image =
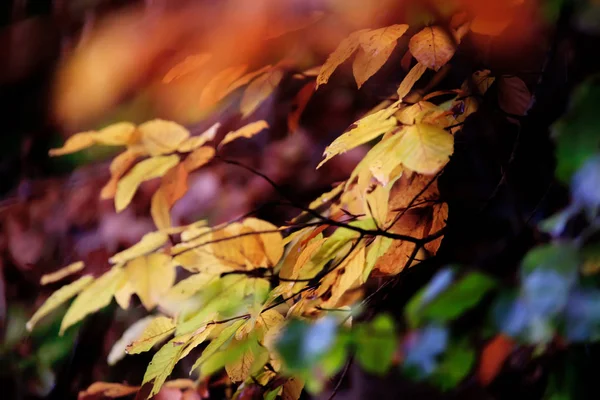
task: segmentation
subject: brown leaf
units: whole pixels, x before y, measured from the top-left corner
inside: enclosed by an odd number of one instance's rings
[[[437,71],[452,58],[456,50],[454,38],[450,37],[446,31],[442,27],[436,26],[430,26],[425,28],[411,38],[409,42],[409,50],[416,59],[427,67]]]
[[[531,99],[531,95],[525,83],[519,77],[503,77],[499,79],[498,88],[498,105],[507,113],[522,116],[527,112]]]
[[[127,396],[131,394],[135,393],[139,390],[139,386],[131,386],[117,383],[101,382],[96,382],[91,385],[84,391],[79,392],[78,396],[78,400],[94,399],[99,396],[113,398],[117,398]]]
[[[290,133],[296,132],[299,126],[299,122],[302,114],[307,105],[315,91],[316,82],[312,81],[305,84],[300,90],[294,99],[293,106],[292,104],[293,110],[288,116],[288,128]]]

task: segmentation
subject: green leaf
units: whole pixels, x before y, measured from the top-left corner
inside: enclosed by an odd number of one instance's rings
[[[448,349],[435,371],[432,377],[434,383],[439,386],[442,390],[448,390],[457,386],[468,374],[474,365],[476,357],[475,351],[465,343],[455,345],[451,345]]]
[[[97,311],[109,304],[114,294],[121,283],[124,276],[124,272],[122,268],[118,267],[114,267],[100,277],[82,291],[71,305],[62,321],[60,329],[61,336],[66,329],[83,319],[87,315]]]
[[[153,386],[148,398],[149,398],[157,394],[178,361],[185,348],[187,343],[191,337],[191,334],[179,336],[174,338],[161,347],[161,349],[155,354],[147,368],[143,380],[143,384],[153,381]]]
[[[203,365],[233,338],[238,328],[244,324],[245,320],[237,320],[222,330],[218,336],[212,340],[204,350],[202,354],[193,365],[190,373]],[[217,365],[220,360],[218,356],[217,360],[213,361],[209,366],[205,368],[204,372],[213,368]]]
[[[93,281],[93,276],[86,275],[71,283],[62,287],[51,295],[44,303],[34,314],[26,324],[27,330],[31,331],[38,321],[63,304],[83,290]]]
[[[495,285],[494,280],[484,274],[477,272],[471,272],[439,294],[436,298],[424,305],[417,314],[419,322],[424,320],[444,323],[455,319],[471,308],[477,305],[480,301]]]
[[[354,335],[354,339],[356,346],[356,359],[361,366],[366,371],[373,374],[382,375],[386,373],[391,365],[396,348],[397,343],[393,319],[389,315],[379,314],[371,323],[358,325],[355,329]]]
[[[175,325],[171,319],[163,316],[159,316],[151,320],[144,328],[140,335],[136,337],[134,341],[127,345],[126,350],[128,354],[138,354],[149,350],[156,344],[165,339],[175,331]]]
[[[567,275],[577,271],[581,263],[577,248],[572,243],[557,243],[555,244],[547,244],[538,246],[532,249],[526,254],[521,263],[521,272],[526,275],[537,269],[553,270],[563,275]]]

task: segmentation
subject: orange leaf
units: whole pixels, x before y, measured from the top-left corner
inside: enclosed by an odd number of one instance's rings
[[[165,196],[169,208],[173,206],[178,200],[184,196],[188,189],[187,181],[188,175],[188,171],[183,163],[179,163],[165,174],[162,178],[161,187]]]
[[[315,91],[316,84],[317,83],[313,81],[305,84],[300,90],[296,96],[294,100],[293,105],[294,110],[288,115],[288,128],[290,133],[294,133],[298,129],[299,125],[300,118],[303,112]]]
[[[515,342],[510,338],[502,334],[499,334],[490,341],[483,350],[480,363],[477,374],[479,380],[483,385],[487,385],[491,383],[501,370],[502,366],[512,351],[515,346]]]
[[[211,59],[212,55],[207,53],[203,53],[201,54],[188,56],[185,60],[176,65],[167,72],[163,79],[163,83],[169,83],[180,78],[196,71],[203,66]]]
[[[279,69],[272,69],[272,70],[255,79],[246,89],[240,103],[240,110],[243,117],[248,116],[258,108],[273,92],[280,82],[283,77],[283,72]]]
[[[112,398],[124,397],[137,392],[139,390],[139,386],[130,386],[122,384],[117,383],[101,382],[96,382],[91,385],[84,391],[79,392],[78,396],[78,400],[84,400],[89,398],[94,399],[100,396]]]
[[[183,164],[187,172],[190,172],[199,168],[207,163],[214,157],[215,151],[212,147],[204,146],[197,149],[188,156],[183,162]]]
[[[409,42],[409,49],[413,56],[421,63],[427,67],[437,71],[452,58],[456,50],[455,39],[449,36],[447,32],[442,28],[437,26],[426,27],[411,38]]]

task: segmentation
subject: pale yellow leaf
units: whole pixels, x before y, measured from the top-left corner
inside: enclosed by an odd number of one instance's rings
[[[360,48],[357,53],[352,65],[353,69],[353,74],[355,78],[358,88],[361,88],[363,84],[381,68],[389,58],[395,47],[395,43],[385,48],[383,48],[373,54],[368,53],[364,49]]]
[[[403,108],[398,111],[395,115],[399,122],[404,125],[412,125],[421,122],[426,116],[439,110],[439,107],[432,103],[425,101],[419,101],[419,102]]]
[[[246,138],[250,138],[257,134],[263,130],[269,128],[268,122],[261,120],[246,125],[238,130],[227,133],[219,145],[221,147],[237,139],[242,137]]]
[[[124,310],[128,309],[129,307],[131,297],[134,293],[133,286],[126,280],[128,279],[123,279],[121,283],[116,291],[114,295],[115,300],[120,307]]]
[[[155,119],[144,123],[138,127],[141,137],[142,144],[151,156],[157,156],[174,152],[184,141],[190,137],[189,131],[184,127],[174,122],[159,119]]]
[[[128,328],[124,332],[120,338],[113,345],[107,357],[107,364],[111,366],[116,364],[119,361],[124,358],[127,353],[126,350],[127,346],[142,335],[148,325],[156,318],[152,316],[147,316],[139,320],[134,323]]]
[[[167,72],[163,79],[163,83],[169,83],[180,78],[195,72],[202,68],[212,57],[212,55],[207,53],[200,53],[202,54],[192,55],[187,57],[181,62],[176,65]]]
[[[279,69],[272,69],[254,80],[250,84],[245,90],[240,103],[240,110],[242,114],[242,117],[246,117],[254,112],[273,92],[280,82],[283,77],[283,72]]]
[[[374,148],[379,156],[377,157],[370,157],[368,165],[368,169],[374,178],[382,185],[388,189],[394,182],[401,177],[403,173],[402,162],[401,158],[396,154],[397,152],[396,147],[401,140],[404,133],[401,131],[392,136],[381,141],[377,146],[381,145],[381,147],[377,149]],[[359,189],[363,190],[365,183],[361,183],[361,176],[359,176]],[[366,173],[363,172],[363,180]]]
[[[40,284],[43,285],[56,282],[70,275],[82,270],[84,268],[84,264],[81,260],[76,262],[68,265],[52,273],[43,275],[40,280]]]
[[[182,142],[177,149],[177,151],[183,153],[192,151],[202,146],[206,143],[213,140],[215,137],[217,132],[221,125],[221,123],[217,122],[201,134],[197,136],[191,137]]]
[[[164,231],[170,228],[171,224],[170,207],[167,200],[166,196],[161,187],[153,195],[151,201],[151,208],[150,212],[155,225],[159,230]]]
[[[95,382],[84,391],[79,392],[78,396],[78,400],[92,400],[100,398],[117,398],[131,395],[135,393],[139,390],[139,386],[131,386],[117,383],[101,382]]]
[[[124,271],[118,267],[114,267],[104,274],[87,287],[79,294],[65,314],[60,327],[60,334],[62,335],[66,329],[83,319],[84,317],[101,309],[108,305],[121,282],[124,276]]]
[[[97,132],[94,136],[95,142],[98,144],[113,146],[119,146],[128,144],[134,135],[136,128],[134,124],[127,122],[120,122],[108,126]]]
[[[137,164],[118,182],[117,189],[115,196],[115,207],[118,213],[126,208],[131,201],[140,184],[145,181],[163,176],[167,171],[179,162],[179,157],[176,155],[170,155],[168,156],[160,156],[154,157],[144,160]]]
[[[112,256],[109,260],[112,264],[123,264],[133,259],[155,251],[166,243],[168,239],[168,234],[161,232],[150,232],[145,235],[142,238],[139,242],[129,248],[118,253]]]
[[[344,133],[337,138],[325,149],[324,154],[325,158],[320,163],[317,167],[318,169],[326,162],[335,156],[344,153],[349,150],[368,142],[387,132],[391,131],[396,125],[396,119],[390,116],[390,110],[384,109],[361,119],[351,126],[350,130]]]
[[[429,68],[437,71],[452,58],[456,50],[455,39],[449,35],[442,27],[436,26],[429,26],[424,28],[410,39],[409,44],[409,49],[412,55],[422,64]]]
[[[109,181],[102,189],[100,195],[101,199],[109,199],[114,197],[117,190],[118,181],[130,168],[141,154],[141,152],[129,149],[117,155],[112,161],[110,167],[111,177]]]
[[[361,278],[365,265],[365,245],[360,245],[349,256],[345,258],[343,262],[334,270],[326,275],[323,279],[320,286],[317,290],[318,296],[324,296],[323,300],[322,307],[327,308],[334,308],[346,291],[350,289],[357,280]]]
[[[198,148],[191,153],[184,159],[183,164],[187,172],[191,172],[201,167],[209,162],[215,156],[215,150],[211,147],[206,146]]]
[[[62,287],[52,294],[34,314],[27,323],[26,327],[30,332],[38,321],[63,304],[83,290],[93,281],[93,277],[89,275],[82,277],[71,283]]]
[[[92,146],[96,143],[95,138],[95,131],[89,131],[85,132],[78,133],[68,138],[67,140],[61,148],[53,149],[49,149],[49,156],[58,156],[73,153],[84,149]]]
[[[191,334],[188,334],[176,337],[162,346],[160,350],[155,354],[147,368],[143,380],[143,384],[150,382],[154,382],[149,397],[151,397],[158,393],[166,379],[171,373],[174,367],[179,360],[181,354],[185,351],[186,344],[191,337]]]
[[[160,302],[161,306],[163,305],[185,301],[216,280],[219,279],[219,274],[212,275],[205,273],[196,273],[182,280],[173,286],[163,297]]]
[[[443,129],[436,126],[422,123],[406,127],[401,139],[395,150],[396,150],[399,158],[404,166],[416,172],[423,174],[434,174],[440,170],[449,160],[450,155],[453,153],[454,139],[452,135]]]
[[[390,188],[379,185],[375,185],[374,189],[368,192],[364,195],[365,209],[368,213],[377,223],[377,227],[384,228],[388,213],[388,203],[390,192]]]
[[[394,239],[382,236],[377,236],[372,243],[368,246],[366,256],[365,268],[363,272],[361,282],[364,283],[368,278],[378,259],[386,253],[390,247]]]
[[[316,89],[321,85],[326,84],[336,68],[351,56],[360,44],[359,39],[361,34],[369,31],[365,29],[353,33],[343,40],[339,45],[334,52],[330,54],[326,61],[322,66],[316,79]]]
[[[125,351],[129,354],[138,354],[150,350],[155,345],[170,336],[175,330],[176,326],[172,319],[162,316],[156,317],[147,317],[150,318],[139,333],[126,344]]]
[[[154,253],[147,256],[142,256],[134,259],[128,262],[125,268],[127,278],[133,289],[140,299],[144,307],[149,310],[155,307],[158,303],[162,296],[166,294],[173,285],[175,278],[175,270],[171,263],[171,257],[162,253]]]
[[[426,70],[428,68],[422,63],[418,62],[407,74],[397,89],[397,93],[400,101],[410,92],[415,83],[419,80]]]
[[[188,343],[185,349],[180,356],[180,360],[184,358],[195,348],[204,342],[211,334],[217,325],[215,324],[208,324],[198,329],[198,330],[193,333],[193,337]],[[216,313],[208,319],[212,320],[216,317]]]

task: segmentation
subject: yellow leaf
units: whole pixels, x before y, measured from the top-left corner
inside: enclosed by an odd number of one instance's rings
[[[210,335],[217,325],[215,324],[211,324],[203,326],[194,332],[192,339],[188,343],[186,347],[180,356],[180,360],[184,358],[195,348],[204,342]],[[212,319],[216,318],[216,313],[208,319]]]
[[[179,162],[179,157],[176,155],[160,156],[154,157],[144,160],[137,164],[118,182],[117,189],[115,196],[115,207],[118,213],[126,208],[131,201],[140,184],[145,181],[163,176],[167,171]]]
[[[151,201],[151,208],[150,212],[154,223],[157,228],[162,231],[169,229],[171,225],[170,207],[167,200],[166,196],[161,187],[153,195]]]
[[[159,119],[155,119],[144,123],[138,127],[141,136],[142,144],[151,156],[157,156],[174,152],[184,141],[190,137],[189,131],[184,127],[174,122]]]
[[[378,259],[386,253],[390,247],[393,241],[393,239],[381,236],[377,236],[372,243],[368,246],[366,256],[365,268],[362,275],[362,283],[366,282],[370,274]]]
[[[141,154],[140,152],[134,150],[128,149],[115,157],[112,161],[110,167],[111,177],[109,181],[102,189],[100,195],[101,199],[108,199],[113,198],[117,190],[118,181],[130,168]]]
[[[121,283],[124,273],[123,269],[118,267],[114,267],[94,281],[91,285],[87,286],[76,298],[67,311],[62,321],[60,328],[60,334],[62,335],[66,329],[83,319],[87,315],[97,311],[109,304],[114,294]]]
[[[254,354],[251,348],[244,352],[240,358],[229,364],[225,365],[226,372],[230,379],[234,382],[239,382],[243,381],[249,377],[253,365],[255,360]],[[233,346],[235,346],[238,341],[234,340]]]
[[[52,294],[34,314],[27,323],[26,327],[30,332],[38,321],[63,304],[83,290],[93,281],[93,277],[89,275],[82,277],[71,283],[62,287]]]
[[[186,157],[183,162],[184,167],[187,172],[191,172],[201,167],[209,162],[214,157],[215,153],[214,148],[205,146],[206,147],[201,147],[195,150]]]
[[[452,58],[456,50],[455,39],[449,36],[447,32],[442,28],[438,26],[430,26],[424,28],[410,39],[409,44],[409,49],[413,56],[422,64],[429,68],[437,71]]]
[[[237,139],[242,137],[246,138],[250,138],[257,134],[263,130],[269,128],[268,122],[261,120],[246,125],[238,130],[227,133],[219,145],[221,147]]]
[[[120,122],[108,126],[95,133],[94,138],[96,143],[99,144],[113,146],[119,146],[128,144],[134,135],[136,129],[134,124],[126,122]]]
[[[399,158],[404,166],[416,172],[423,174],[435,174],[449,161],[449,157],[453,152],[454,139],[452,135],[443,129],[436,126],[421,123],[406,128],[396,149]]]
[[[247,68],[246,64],[239,66],[234,66],[226,68],[215,75],[202,90],[200,97],[199,105],[201,109],[208,109],[217,103],[231,92],[229,88],[240,78]]]
[[[357,84],[359,88],[384,65],[395,48],[397,39],[405,33],[409,25],[393,25],[388,27],[362,33],[359,37],[359,41],[361,46],[355,59],[353,65],[353,71]]]
[[[351,126],[350,130],[344,133],[337,138],[325,149],[324,154],[325,158],[320,163],[317,167],[318,169],[326,162],[335,156],[343,153],[358,146],[368,142],[393,129],[396,125],[396,119],[390,116],[390,110],[384,109],[361,119]]]
[[[217,132],[221,125],[220,122],[217,122],[201,134],[197,136],[191,137],[182,142],[177,149],[177,151],[183,153],[192,151],[202,146],[206,143],[213,140],[215,137]]]
[[[219,274],[196,273],[182,280],[172,287],[163,297],[160,302],[161,306],[174,303],[183,302],[194,295],[214,281],[219,279]]]
[[[118,305],[124,310],[128,309],[130,302],[131,297],[134,293],[133,286],[126,280],[128,279],[123,279],[117,290],[114,295],[115,299]]]
[[[336,269],[326,275],[321,282],[320,286],[317,290],[317,294],[323,297],[322,307],[327,308],[332,308],[336,306],[338,302],[347,290],[349,290],[358,279],[361,278],[365,265],[365,245],[359,245],[359,248],[355,249]]]
[[[95,138],[95,133],[97,133],[93,131],[85,132],[78,133],[68,138],[67,140],[61,148],[53,149],[49,150],[49,156],[58,156],[73,153],[84,149],[92,146],[96,143]]]
[[[154,382],[149,397],[151,397],[158,393],[166,379],[171,373],[174,367],[179,360],[186,346],[186,344],[191,337],[190,333],[176,337],[162,346],[160,350],[155,354],[147,368],[143,380],[143,384],[150,382]]]
[[[251,114],[267,99],[278,85],[283,77],[283,72],[279,69],[272,69],[254,80],[246,89],[240,103],[240,110],[242,114],[242,117],[246,117]]]
[[[82,270],[84,268],[84,264],[82,261],[78,261],[60,269],[59,270],[49,274],[46,274],[41,277],[40,284],[43,285],[56,282],[72,274]]]
[[[115,365],[119,361],[124,358],[127,353],[126,350],[129,344],[141,336],[148,325],[152,322],[155,317],[151,316],[148,316],[137,321],[124,331],[123,335],[114,343],[107,357],[107,364],[111,366]]]
[[[129,248],[118,253],[112,256],[109,260],[112,264],[123,264],[138,257],[152,252],[164,245],[168,239],[168,234],[161,232],[150,232],[143,236],[139,242]]]
[[[202,54],[193,55],[186,57],[183,61],[176,65],[167,72],[163,79],[163,83],[169,83],[180,78],[195,72],[206,64],[212,57],[212,55],[207,53],[200,53]]]
[[[171,264],[171,260],[170,256],[160,253],[154,253],[147,256],[139,257],[128,262],[125,268],[127,278],[133,289],[140,299],[144,307],[148,310],[154,308],[162,296],[167,293],[172,286],[175,280],[175,270]]]
[[[269,266],[275,266],[279,261],[283,255],[284,246],[282,237],[276,226],[265,221],[254,218],[247,218],[243,221],[243,225],[251,229],[255,232],[259,233],[258,235],[262,243]]]
[[[130,341],[126,347],[126,352],[129,354],[138,354],[150,350],[155,345],[165,339],[174,332],[176,326],[172,319],[162,316],[150,317],[150,319],[139,334],[131,341]]]
[[[410,92],[415,83],[419,80],[426,70],[428,68],[422,63],[418,62],[414,67],[412,67],[399,86],[397,92],[400,101]]]
[[[283,385],[283,389],[281,395],[283,400],[298,400],[300,397],[305,384],[303,380],[296,377],[292,377]]]
[[[380,185],[375,185],[374,189],[368,192],[364,195],[365,209],[372,218],[377,222],[377,226],[381,228],[385,227],[385,225],[388,213],[388,203],[390,192],[390,187],[387,188]]]
[[[101,382],[95,382],[84,391],[79,392],[78,396],[78,400],[82,400],[102,398],[117,398],[127,396],[135,393],[139,390],[139,386],[131,386],[117,383]]]
[[[369,31],[365,29],[353,33],[343,40],[339,45],[334,52],[330,54],[326,61],[322,66],[316,79],[316,88],[323,84],[326,84],[336,68],[340,65],[353,54],[360,44],[359,39],[361,34]]]
[[[432,103],[425,101],[419,101],[419,102],[403,108],[396,113],[395,115],[399,122],[404,125],[412,125],[420,122],[427,116],[432,113],[439,110],[439,107]]]

